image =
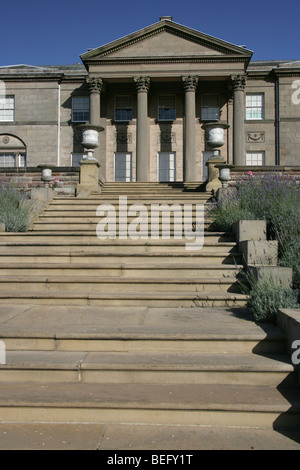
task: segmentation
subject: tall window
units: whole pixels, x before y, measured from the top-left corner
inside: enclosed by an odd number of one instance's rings
[[[0,121],[5,122],[3,121],[9,122],[14,121],[15,101],[15,100],[14,96],[0,96]]]
[[[259,120],[264,119],[264,96],[261,92],[260,94],[246,94],[246,119],[249,120]]]
[[[120,95],[116,97],[115,119],[117,121],[123,121],[127,122],[132,120],[132,96],[128,95]]]
[[[208,121],[219,120],[220,118],[220,98],[218,94],[205,94],[207,95],[202,95],[201,104],[201,119],[204,121]]]
[[[174,95],[161,95],[160,97],[159,95],[158,112],[158,120],[161,121],[171,121],[176,120],[176,96]]]
[[[158,157],[158,181],[161,182],[174,182],[176,179],[176,156],[175,152],[159,152]]]
[[[76,96],[72,97],[72,121],[75,122],[85,122],[89,121],[89,97],[78,97]]]
[[[118,153],[115,153],[115,181],[122,182],[128,182],[132,181],[132,158],[131,153],[120,152],[116,152]]]
[[[247,152],[246,155],[246,165],[249,166],[263,166],[265,163],[265,152]]]

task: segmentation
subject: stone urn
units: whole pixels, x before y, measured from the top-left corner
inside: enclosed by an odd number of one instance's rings
[[[225,164],[215,165],[215,167],[219,169],[219,179],[221,182],[223,188],[225,188],[227,187],[229,182],[231,179],[230,173],[230,169],[234,167],[235,166],[231,165],[224,163]]]
[[[82,131],[82,141],[81,143],[83,147],[87,150],[87,154],[82,158],[85,160],[96,160],[94,156],[93,155],[94,149],[96,149],[99,145],[98,136],[99,138],[99,132],[103,131],[105,129],[101,126],[97,126],[89,124],[82,124],[77,127],[77,128]]]
[[[219,153],[219,148],[223,146],[225,142],[224,135],[224,131],[229,128],[229,125],[225,123],[215,122],[210,122],[202,125],[202,127],[205,131],[206,142],[209,147],[215,152],[213,153]]]
[[[213,151],[213,155],[207,160],[206,165],[208,168],[208,180],[206,186],[206,192],[215,191],[220,188],[222,184],[219,178],[219,170],[218,166],[225,164],[225,160],[221,156],[219,148],[223,146],[225,142],[224,135],[224,131],[230,127],[227,123],[214,122],[203,123],[202,127],[205,131],[205,139],[207,144],[211,149]]]
[[[37,166],[39,167],[37,168],[41,168],[42,172],[41,180],[45,182],[44,183],[46,188],[49,188],[49,183],[51,182],[52,178],[52,169],[55,168],[55,165],[49,164],[41,164]]]

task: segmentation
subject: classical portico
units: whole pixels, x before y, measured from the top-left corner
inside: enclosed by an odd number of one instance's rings
[[[105,128],[97,156],[102,168],[101,178],[105,181],[117,181],[119,177],[127,181],[179,181],[192,182],[205,180],[205,161],[209,156],[202,124],[208,121],[218,121],[229,125],[226,135],[226,143],[221,151],[226,162],[240,165],[245,163],[244,124],[244,92],[247,66],[253,52],[195,31],[164,18],[157,23],[121,39],[83,54],[81,58],[88,72],[87,82],[90,95],[90,124],[101,125]]]

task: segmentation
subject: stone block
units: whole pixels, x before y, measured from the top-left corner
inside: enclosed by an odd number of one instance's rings
[[[47,203],[52,201],[53,199],[54,191],[50,188],[33,188],[31,191],[31,198],[32,200],[36,200]]]
[[[267,240],[267,228],[265,220],[242,220],[232,224],[232,228],[236,238],[236,241],[239,243],[243,241],[252,240]]]
[[[297,371],[298,387],[300,386],[300,309],[279,309],[277,313],[277,324],[280,329],[286,334],[287,338],[287,352],[291,359],[291,361],[295,367]]]
[[[242,253],[244,261],[247,265],[277,266],[278,262],[278,241],[256,240],[247,240],[239,243],[239,251]]]
[[[5,232],[5,223],[1,222],[0,223],[0,232]]]
[[[285,288],[291,288],[293,279],[293,272],[292,268],[277,266],[248,266],[248,270],[257,281],[266,281],[273,280],[276,285],[281,286]]]

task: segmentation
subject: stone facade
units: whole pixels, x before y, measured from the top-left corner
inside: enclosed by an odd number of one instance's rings
[[[115,181],[119,170],[122,178],[134,181],[205,181],[207,173],[206,160],[212,153],[205,140],[204,123],[213,119],[230,125],[225,134],[225,143],[220,150],[223,158],[230,164],[254,168],[258,165],[269,166],[299,166],[300,120],[300,61],[251,61],[252,52],[241,46],[236,46],[175,23],[170,19],[164,18],[157,23],[99,48],[89,51],[81,56],[82,63],[71,66],[41,67],[21,65],[0,68],[0,83],[4,89],[6,100],[2,98],[0,109],[0,166],[21,166],[34,167],[40,164],[50,163],[60,167],[78,166],[84,150],[81,144],[81,132],[76,128],[80,123],[88,121],[105,129],[99,136],[99,148],[94,152],[100,164],[100,180]],[[4,107],[10,107],[6,97],[11,98],[12,110],[5,114]]]

